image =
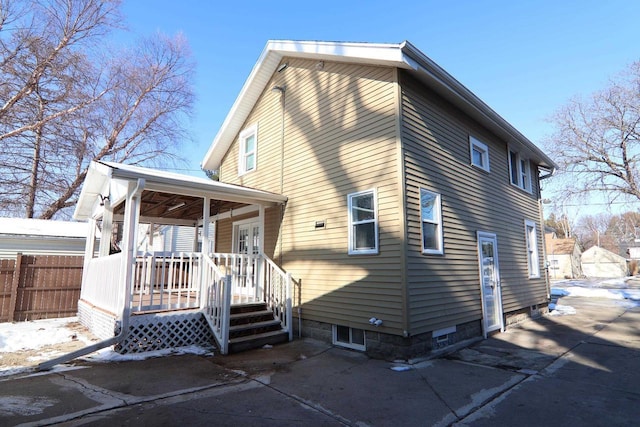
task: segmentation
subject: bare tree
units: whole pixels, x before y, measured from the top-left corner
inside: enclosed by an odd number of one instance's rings
[[[635,62],[625,71],[612,80],[606,88],[586,98],[574,98],[553,116],[552,122],[555,126],[555,132],[547,142],[547,149],[561,167],[555,181],[560,183],[563,196],[576,198],[582,195],[597,193],[603,194],[611,201],[618,199],[640,201],[640,178],[639,174],[640,156],[640,62]]]
[[[158,35],[140,41],[135,47],[114,52],[109,49],[105,36],[120,23],[116,1],[86,0],[42,0],[38,2],[0,0],[0,140],[4,148],[0,153],[0,213],[4,215],[49,218],[66,213],[65,208],[73,206],[91,160],[106,160],[140,164],[159,165],[163,161],[179,158],[176,154],[180,143],[189,140],[185,124],[193,103],[192,81],[194,68],[186,41],[180,35],[172,38]]]

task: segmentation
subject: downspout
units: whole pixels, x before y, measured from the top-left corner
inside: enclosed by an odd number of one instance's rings
[[[125,281],[125,303],[122,309],[121,321],[118,333],[113,337],[56,358],[51,360],[40,363],[36,368],[37,371],[49,370],[54,366],[59,364],[68,362],[72,360],[118,343],[125,337],[129,330],[130,302],[127,296],[131,294],[133,271],[131,262],[127,262]],[[145,179],[138,179],[136,186],[132,192],[127,202],[133,215],[138,216],[140,196],[145,186]],[[127,254],[129,260],[134,260],[136,227],[129,227],[126,246]],[[132,222],[137,224],[137,219]]]

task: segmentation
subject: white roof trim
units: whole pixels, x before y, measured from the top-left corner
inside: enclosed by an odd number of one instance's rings
[[[401,48],[403,44],[346,43],[336,42],[284,41],[273,41],[267,43],[213,141],[202,162],[203,169],[217,170],[223,157],[229,148],[268,83],[283,57],[302,58],[343,62],[358,63],[416,69],[418,64],[404,55]]]
[[[556,168],[556,164],[536,146],[470,91],[428,57],[408,42],[396,44],[387,44],[305,41],[282,41],[272,40],[267,43],[202,161],[202,167],[206,169],[217,170],[223,158],[281,61],[283,57],[303,58],[396,67],[415,71],[439,93],[511,143],[517,142],[534,154],[543,167],[551,169]]]
[[[206,196],[222,200],[269,205],[285,203],[288,197],[282,195],[240,186],[218,182],[208,179],[184,175],[136,166],[109,162],[97,162],[93,161],[90,165],[74,214],[74,219],[87,219],[92,217],[100,195],[109,195],[109,181],[118,179],[128,181],[134,181],[140,178],[145,179],[145,190],[156,191],[199,197]]]

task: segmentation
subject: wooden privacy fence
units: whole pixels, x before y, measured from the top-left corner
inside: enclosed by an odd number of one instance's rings
[[[15,260],[11,259],[0,259],[0,322],[6,322],[75,316],[77,312],[77,305],[80,295],[82,280],[83,256],[26,255],[18,254]]]

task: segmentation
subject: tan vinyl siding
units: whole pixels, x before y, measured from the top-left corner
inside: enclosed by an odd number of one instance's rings
[[[530,219],[537,223],[539,257],[542,261],[541,227],[538,213],[537,186],[533,195],[525,192],[510,184],[509,177],[507,143],[500,140],[438,96],[401,72],[402,98],[402,135],[406,182],[407,214],[407,282],[409,297],[411,333],[417,334],[482,318],[478,267],[477,230],[497,234],[504,312],[546,301],[546,287],[544,279],[528,279],[524,219]],[[421,187],[441,194],[444,237],[444,255],[422,255],[421,250],[421,227],[419,207],[419,191]],[[490,173],[470,165],[469,135],[473,135],[489,147]]]
[[[281,166],[280,155],[282,112],[281,95],[269,91],[273,85],[286,86],[285,98],[283,192],[288,198],[283,219],[281,240],[274,244],[274,261],[282,255],[282,266],[301,284],[296,290],[295,305],[300,305],[305,319],[372,330],[367,320],[373,316],[384,319],[384,332],[401,334],[403,329],[402,315],[403,299],[400,258],[401,241],[399,209],[403,197],[398,193],[397,148],[397,105],[393,69],[388,68],[326,62],[320,68],[317,61],[284,59],[290,65],[281,73],[276,73],[247,120],[245,127],[258,124],[258,150],[256,171],[238,177],[238,139],[222,161],[221,180],[280,193]],[[379,254],[348,256],[348,227],[347,194],[376,188],[379,226]],[[325,229],[315,229],[315,221],[325,221]]]
[[[249,214],[240,215],[216,221],[216,252],[221,253],[231,253],[233,246],[233,223],[237,221],[243,220],[255,217],[258,222],[257,213],[247,213]]]

